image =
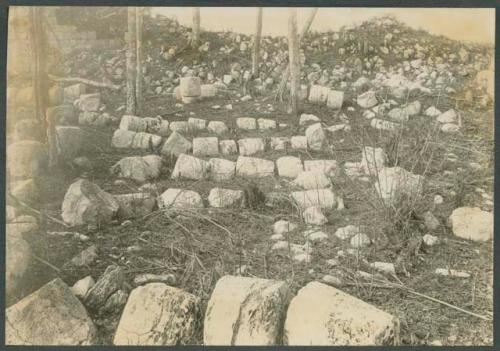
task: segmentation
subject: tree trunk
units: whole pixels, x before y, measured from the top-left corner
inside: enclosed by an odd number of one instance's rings
[[[143,7],[136,7],[136,92],[135,90],[136,98],[136,113],[141,115],[143,106],[143,77],[142,54],[142,43],[143,21]]]
[[[260,6],[258,9],[257,7],[256,29],[255,33],[253,50],[252,63],[252,76],[256,76],[258,74],[258,70],[260,53],[260,48],[262,29],[262,14],[263,10]]]
[[[39,119],[46,133],[46,140],[48,148],[49,163],[49,167],[52,168],[57,164],[57,146],[55,126],[55,121],[48,120],[46,112],[49,100],[48,95],[49,88],[48,85],[48,77],[46,69],[46,60],[47,56],[46,47],[45,29],[42,22],[43,14],[43,8],[35,6],[30,9],[32,25],[31,41],[32,45],[33,59],[32,77],[33,81],[36,118]]]
[[[128,30],[126,34],[127,38],[126,66],[127,80],[127,103],[126,110],[127,114],[134,115],[136,114],[136,54],[137,56],[136,47],[136,15],[134,7],[128,7],[128,17],[127,21],[128,25]]]
[[[193,10],[193,17],[192,30],[191,43],[191,47],[196,50],[199,46],[200,38],[200,8],[198,7],[194,7]]]
[[[289,61],[291,81],[290,94],[290,105],[292,113],[297,114],[298,110],[298,96],[300,80],[300,73],[299,50],[299,39],[297,33],[297,12],[296,8],[290,8],[289,11],[288,36],[288,41]]]
[[[290,66],[288,65],[285,70],[281,80],[279,86],[277,93],[277,97],[278,97],[280,101],[283,101],[283,94],[285,90],[286,86],[287,83],[290,76]],[[306,21],[303,26],[298,41],[299,39],[299,46],[300,48],[300,43],[307,32],[308,32],[318,10],[317,8],[313,9],[312,9]]]

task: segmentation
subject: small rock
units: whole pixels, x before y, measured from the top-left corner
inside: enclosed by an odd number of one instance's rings
[[[356,234],[351,238],[350,243],[353,248],[362,248],[370,245],[371,244],[371,240],[367,235],[363,233],[358,233],[360,234]]]
[[[95,281],[94,280],[91,276],[88,276],[76,282],[71,288],[71,290],[75,296],[79,298],[80,300],[84,300],[85,297],[89,290],[95,285]]]
[[[308,207],[302,214],[304,220],[306,224],[314,225],[318,225],[320,226],[325,224],[329,221],[328,220],[324,215],[319,207]]]
[[[428,247],[433,246],[439,243],[439,238],[435,236],[429,234],[425,234],[422,238],[423,241],[425,245],[430,246]]]

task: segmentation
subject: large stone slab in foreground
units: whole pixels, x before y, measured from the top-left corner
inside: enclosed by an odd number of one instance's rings
[[[94,325],[80,301],[73,294],[68,286],[61,279],[57,278],[23,299],[6,310],[6,344],[13,345],[90,345],[96,343],[96,330]]]
[[[114,339],[114,345],[154,345],[158,346],[188,344],[193,343],[199,316],[199,301],[195,296],[177,288],[169,286],[163,283],[150,283],[136,288],[131,292],[121,317]]]
[[[311,282],[300,290],[290,303],[288,310],[284,328],[284,341],[286,345],[299,345],[358,346],[368,346],[393,345],[398,343],[399,335],[399,319],[369,304],[333,287],[317,282]]]
[[[295,201],[299,208],[304,209],[311,207],[318,207],[324,209],[332,209],[337,206],[338,200],[337,198],[331,189],[311,189],[313,190],[297,191],[291,193],[292,199]]]
[[[285,282],[272,280],[254,278],[230,276],[224,276],[217,283],[208,303],[204,324],[204,345],[275,345],[281,343],[282,328],[289,299],[289,291]]]

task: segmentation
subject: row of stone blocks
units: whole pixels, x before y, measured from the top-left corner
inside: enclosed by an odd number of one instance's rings
[[[224,276],[217,283],[208,302],[204,318],[203,345],[250,345],[254,346],[289,345],[367,346],[394,345],[399,343],[399,322],[398,318],[336,288],[317,282],[310,282],[294,296],[286,282],[273,280],[235,276]],[[201,312],[200,299],[194,295],[163,283],[151,282],[133,289],[127,299],[113,341],[114,345],[150,345],[161,346],[191,344],[200,327]],[[67,285],[61,279],[56,279],[6,310],[6,343],[12,345],[28,344],[37,345],[91,345],[97,342],[97,331],[85,308]]]

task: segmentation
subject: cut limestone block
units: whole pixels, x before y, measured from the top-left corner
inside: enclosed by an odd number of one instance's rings
[[[320,189],[327,188],[331,186],[331,182],[323,172],[319,171],[303,171],[298,174],[296,178],[293,182],[294,185],[298,186],[307,190],[316,189]]]
[[[205,130],[206,128],[206,120],[197,118],[192,118],[192,117],[188,119],[188,125],[190,129],[191,130],[196,131]]]
[[[257,124],[255,118],[240,117],[242,118],[237,118],[236,121],[237,126],[239,129],[248,130],[254,130],[257,128]]]
[[[289,289],[285,282],[264,279],[230,276],[223,276],[217,283],[208,303],[204,324],[204,345],[276,345],[281,343],[282,328],[287,306],[290,298]]]
[[[191,142],[185,138],[180,134],[176,132],[172,132],[172,133],[165,142],[161,150],[161,154],[165,156],[173,156],[171,155],[177,156],[187,153],[191,150],[193,146]]]
[[[291,195],[294,200],[301,209],[306,209],[309,207],[315,206],[319,207],[323,209],[333,209],[337,204],[337,198],[334,194],[331,189],[316,189],[312,190],[309,190],[292,192]]]
[[[199,77],[182,77],[184,78],[180,78],[180,90],[181,96],[186,97],[196,97],[201,96],[201,81]]]
[[[276,125],[277,125],[275,120],[260,118],[256,121],[258,122],[259,129],[262,130],[276,129]]]
[[[343,346],[371,346],[394,345],[399,343],[399,319],[369,304],[333,287],[317,282],[311,282],[301,289],[295,297],[290,302],[284,327],[284,341],[285,345],[304,346],[312,345]]]
[[[117,211],[119,207],[117,202],[112,195],[104,191],[97,185],[85,179],[80,179],[73,183],[68,189],[63,200],[61,216],[65,222],[73,226],[77,225],[90,224],[98,225],[110,222]]]
[[[331,177],[335,176],[336,171],[337,167],[337,162],[334,160],[307,160],[305,161],[304,162],[304,170],[307,171],[318,171],[323,172],[326,176]]]
[[[158,132],[162,123],[161,118],[157,118],[147,117],[142,118],[137,116],[129,115],[124,115],[120,122],[119,128],[125,130],[137,132],[143,132],[154,133]]]
[[[171,175],[171,179],[186,179],[197,180],[206,179],[209,177],[210,165],[208,161],[184,154],[180,154]]]
[[[240,176],[249,177],[259,177],[274,176],[275,164],[273,161],[253,157],[239,156],[236,163],[236,174]]]
[[[290,143],[290,138],[286,137],[271,137],[270,140],[270,148],[273,150],[286,150],[287,147]]]
[[[383,130],[392,131],[397,130],[401,126],[400,124],[376,118],[373,118],[370,123],[371,127],[378,130]]]
[[[281,177],[296,178],[299,173],[303,171],[303,165],[301,159],[297,157],[291,156],[284,156],[276,159],[276,164],[279,176]]]
[[[219,208],[230,207],[240,207],[243,203],[244,193],[240,190],[236,190],[217,188],[213,188],[210,192],[208,198],[209,203],[211,207]]]
[[[152,134],[143,132],[139,132],[134,135],[131,145],[131,149],[154,150],[156,149],[161,145],[162,141],[162,137],[157,135]]]
[[[493,213],[482,211],[480,208],[462,207],[454,210],[449,218],[449,224],[451,225],[454,235],[461,238],[476,241],[487,241],[493,238]]]
[[[216,96],[217,92],[217,89],[215,85],[211,84],[202,84],[201,87],[201,97],[206,98],[208,98]]]
[[[169,127],[172,132],[183,133],[189,132],[190,128],[190,127],[187,121],[173,121],[172,123],[171,121]]]
[[[171,207],[176,208],[204,208],[203,202],[201,196],[197,192],[189,190],[181,189],[170,188],[165,191],[159,198],[159,208],[169,208]]]
[[[222,155],[229,155],[238,153],[237,145],[235,141],[233,140],[221,140],[219,143],[220,151]]]
[[[120,177],[125,178],[132,179],[141,183],[150,180],[156,179],[160,174],[162,163],[162,157],[155,155],[148,155],[142,157],[138,156],[126,157],[117,162],[114,166],[111,167],[111,171]]]
[[[130,148],[136,132],[122,129],[117,129],[114,133],[112,139],[112,146],[116,148]]]
[[[226,180],[233,178],[235,174],[236,164],[235,162],[229,160],[218,158],[213,158],[209,160],[210,166],[210,178],[217,181]]]
[[[264,152],[265,146],[264,140],[261,138],[246,138],[238,140],[238,143],[240,155],[245,156],[250,156],[259,153]]]
[[[78,108],[82,111],[89,112],[97,112],[99,109],[101,102],[101,98],[100,93],[93,93],[91,94],[86,94],[80,95],[79,99],[75,103]]]
[[[131,293],[124,309],[113,341],[114,345],[153,345],[160,346],[188,344],[192,342],[196,332],[199,316],[199,299],[193,295],[174,287],[169,286],[163,283],[150,283],[134,289]]]
[[[193,138],[193,155],[201,157],[208,156],[217,156],[219,153],[219,142],[217,137],[202,137],[198,138]]]
[[[341,91],[330,90],[328,93],[327,98],[327,107],[337,110],[341,109],[343,103],[344,97],[344,93],[345,92]]]
[[[66,284],[61,279],[57,278],[38,290],[7,309],[5,314],[6,322],[6,345],[28,345],[51,346],[64,345],[73,346],[94,344],[97,340],[97,334],[95,326],[81,303]]]
[[[307,144],[309,149],[317,151],[321,150],[325,144],[326,140],[326,135],[321,125],[321,123],[317,123],[308,127],[305,132],[305,135],[307,139]]]
[[[318,85],[312,85],[310,89],[308,100],[312,103],[324,104],[327,101],[329,92],[330,92],[330,88]]]
[[[218,135],[223,135],[223,134],[228,132],[229,130],[225,123],[221,121],[211,121],[208,123],[207,130]]]
[[[291,149],[298,150],[307,150],[308,141],[306,136],[292,136],[290,140],[290,145]]]
[[[80,95],[85,94],[86,90],[86,85],[82,83],[78,83],[64,88],[63,95],[63,99],[65,103],[72,104],[75,100],[79,99]]]
[[[321,119],[318,117],[312,114],[306,114],[304,113],[300,115],[299,124],[301,126],[315,122],[321,122]]]

